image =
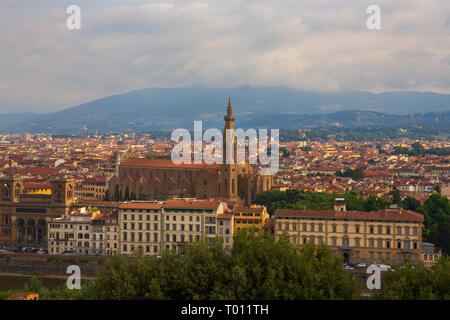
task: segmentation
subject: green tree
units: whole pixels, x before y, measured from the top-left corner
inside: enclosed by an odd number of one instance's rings
[[[120,197],[119,185],[117,184],[116,183],[113,199],[115,201],[120,201],[119,197]]]
[[[109,190],[106,190],[104,198],[104,201],[109,201],[110,195]]]
[[[130,193],[129,186],[126,186],[124,197],[124,201],[129,201],[130,199]]]
[[[420,201],[412,197],[408,196],[400,202],[400,206],[405,209],[408,210],[416,211],[420,206],[421,205]]]
[[[301,249],[291,244],[285,236],[275,242],[270,232],[261,233],[254,230],[246,229],[241,231],[235,236],[231,255],[224,250],[222,240],[217,238],[212,241],[201,240],[185,245],[181,256],[172,251],[163,250],[161,258],[141,256],[134,256],[130,259],[118,256],[106,262],[104,268],[100,270],[94,283],[89,289],[89,295],[98,299],[177,299],[181,300],[204,299],[350,299],[359,297],[358,285],[355,279],[343,270],[341,255],[334,255],[329,247],[323,246],[315,247],[311,244],[305,246]]]
[[[142,190],[140,190],[138,194],[138,200],[149,200],[150,198],[150,193],[146,191]]]
[[[401,200],[401,198],[400,191],[398,189],[394,189],[392,190],[391,190],[389,194],[392,196],[392,203],[395,204],[399,205]]]
[[[25,285],[24,291],[29,292],[39,293],[39,299],[45,300],[50,298],[50,292],[42,283],[38,278],[33,276],[28,281]]]
[[[450,254],[450,203],[447,197],[442,196],[439,194],[431,194],[424,202],[422,206],[417,209],[417,211],[423,214],[425,219],[424,237],[427,240],[434,243],[447,254]]]
[[[381,289],[374,294],[374,299],[404,300],[445,299],[450,299],[450,259],[446,256],[442,256],[438,262],[429,270],[421,263],[414,263],[407,261],[403,264],[395,265],[393,271],[389,271],[385,273],[381,287]]]

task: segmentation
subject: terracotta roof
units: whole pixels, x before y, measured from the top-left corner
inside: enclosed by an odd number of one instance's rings
[[[367,220],[378,220],[401,221],[419,221],[423,222],[424,218],[422,214],[407,210],[399,209],[386,209],[372,212],[352,211],[319,210],[304,210],[282,209],[277,209],[275,212],[274,217],[298,217],[327,218]]]
[[[165,204],[164,202],[163,208],[190,208],[209,209],[214,209],[218,207],[220,203],[220,201],[200,200],[167,200]]]
[[[212,169],[216,170],[221,168],[221,165],[217,164],[213,164],[209,165],[205,163],[199,164],[191,163],[193,164],[176,164],[170,159],[155,159],[137,158],[133,158],[124,161],[120,163],[120,166],[144,167],[167,168],[180,168],[203,169]]]
[[[43,167],[31,167],[27,168],[23,168],[17,172],[21,175],[35,175],[48,176],[55,175],[62,169],[47,167],[49,168]]]
[[[265,207],[236,207],[234,210],[234,212],[263,212],[264,208]]]
[[[157,203],[141,202],[143,203],[137,202],[132,202],[130,203],[124,203],[120,204],[120,209],[158,209],[162,208],[162,203]]]
[[[221,214],[217,215],[217,219],[231,219],[233,216],[233,214],[227,213],[225,214]]]

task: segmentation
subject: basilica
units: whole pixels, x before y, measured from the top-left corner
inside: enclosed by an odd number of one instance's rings
[[[159,194],[163,193],[168,195],[177,197],[181,196],[200,199],[218,198],[240,205],[250,205],[258,193],[271,189],[273,181],[273,175],[263,175],[257,166],[247,163],[239,164],[235,162],[231,164],[208,164],[204,163],[176,164],[169,159],[128,158],[119,164],[117,174],[109,180],[109,186],[110,194],[114,194],[117,185],[124,195],[127,188],[130,193],[137,195],[144,191],[153,199]],[[226,130],[234,130],[235,117],[233,116],[231,103],[229,100],[225,119],[224,134],[224,155],[223,160],[227,158],[225,144]],[[236,152],[236,144],[232,147]]]

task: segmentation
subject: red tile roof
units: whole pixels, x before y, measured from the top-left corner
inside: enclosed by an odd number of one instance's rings
[[[166,168],[179,168],[202,169],[214,169],[216,170],[222,167],[218,164],[213,164],[209,165],[205,163],[199,164],[191,163],[193,164],[176,164],[170,159],[155,159],[137,158],[133,158],[124,161],[120,163],[120,166],[143,167]]]
[[[120,204],[120,209],[160,209],[162,208],[162,204],[160,203],[153,203],[143,202],[141,203],[137,202],[134,202],[130,203],[124,203]]]
[[[275,212],[274,217],[294,217],[317,218],[328,218],[345,219],[368,220],[377,220],[400,221],[418,221],[423,222],[424,218],[422,214],[407,210],[399,209],[386,209],[372,212],[352,211],[319,210],[304,210],[282,209],[277,209]]]
[[[167,200],[165,204],[164,203],[163,208],[188,208],[209,209],[214,209],[218,207],[220,203],[220,201],[212,200],[214,201],[206,200]]]

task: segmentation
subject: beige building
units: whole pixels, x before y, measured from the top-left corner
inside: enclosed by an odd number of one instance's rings
[[[109,214],[105,215],[105,255],[114,255],[119,253],[119,233],[118,214],[118,210],[115,210]]]
[[[217,216],[217,235],[223,239],[224,248],[227,250],[225,251],[229,251],[232,249],[234,232],[234,215],[231,213],[223,213],[218,215]]]
[[[275,221],[275,238],[279,238],[284,233],[289,237],[292,243],[300,245],[309,242],[317,245],[324,243],[331,247],[335,253],[339,253],[343,255],[346,263],[367,263],[396,262],[404,260],[407,256],[416,261],[421,259],[422,226],[424,219],[422,214],[397,208],[391,208],[374,212],[365,212],[347,211],[337,206],[334,210],[303,210],[277,209],[274,215]]]
[[[48,250],[49,254],[62,254],[65,252],[72,252],[77,255],[103,255],[104,232],[103,227],[104,218],[100,211],[92,212],[85,208],[80,208],[79,210],[71,212],[70,214],[55,218],[49,220],[47,228],[48,232]]]
[[[130,255],[136,250],[141,254],[150,255],[156,255],[160,253],[162,248],[179,251],[184,244],[199,240],[204,237],[211,240],[215,239],[217,232],[217,216],[225,212],[227,203],[215,200],[175,199],[162,202],[134,202],[122,204],[119,209],[119,227],[120,231],[119,240],[119,254]]]
[[[136,250],[138,250],[140,254],[151,255],[157,255],[160,251],[161,227],[162,217],[162,202],[158,202],[138,202],[124,203],[120,205],[119,210],[118,222],[119,226],[119,253],[125,255],[130,255]]]

